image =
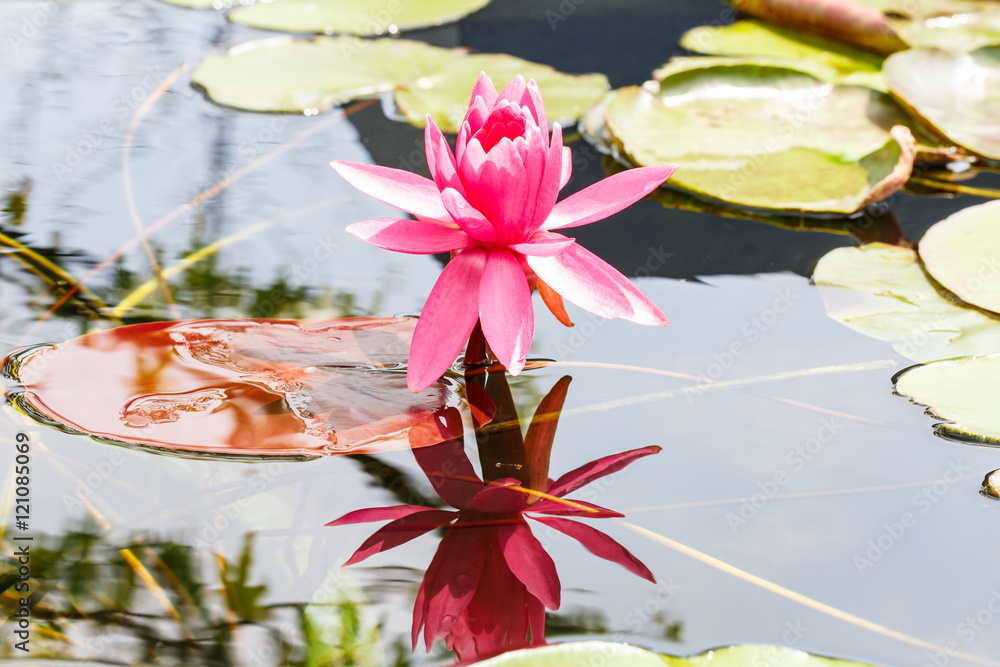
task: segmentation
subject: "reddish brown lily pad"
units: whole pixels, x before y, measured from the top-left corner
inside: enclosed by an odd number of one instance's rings
[[[442,380],[416,396],[409,391],[403,374],[415,320],[406,318],[351,318],[312,322],[285,320],[203,320],[138,324],[90,334],[7,359],[5,367],[24,388],[14,401],[24,412],[65,429],[113,441],[162,449],[245,457],[268,456],[302,457],[408,448],[408,429],[427,421],[444,408],[459,403],[451,381]]]

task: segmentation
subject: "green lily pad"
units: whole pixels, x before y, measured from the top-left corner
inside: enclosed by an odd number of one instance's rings
[[[884,76],[890,92],[914,112],[952,141],[976,153],[995,160],[1000,160],[1000,133],[997,129],[997,120],[1000,116],[1000,47],[980,49],[971,53],[949,53],[928,49],[914,49],[895,54],[885,61]]]
[[[464,51],[434,47],[421,42],[395,39],[363,40],[353,37],[318,37],[312,40],[294,40],[286,36],[249,42],[234,47],[224,54],[213,54],[206,57],[192,74],[192,82],[205,89],[210,98],[218,104],[251,111],[316,113],[355,99],[391,91],[398,81],[416,80],[428,73],[439,70],[447,61],[463,57]]]
[[[943,361],[912,368],[897,376],[895,387],[897,393],[927,407],[926,413],[933,418],[947,420],[934,426],[935,432],[944,437],[965,442],[1000,446],[1000,412],[995,408],[1000,401],[1000,354]]]
[[[421,42],[397,39],[364,40],[350,36],[332,37],[320,36],[308,41],[282,37],[253,41],[234,47],[225,53],[207,56],[192,74],[192,83],[204,89],[209,97],[218,104],[245,110],[265,112],[317,113],[356,99],[394,91],[398,107],[410,122],[423,127],[426,114],[431,114],[444,131],[456,132],[468,105],[469,95],[481,70],[488,72],[499,87],[519,74],[537,81],[544,98],[549,119],[573,122],[608,90],[607,80],[602,74],[566,75],[547,66],[501,54],[468,55],[464,49],[442,49]]]
[[[434,73],[414,82],[402,84],[396,89],[395,100],[398,108],[412,124],[423,127],[426,115],[430,114],[443,131],[456,133],[468,106],[470,93],[482,71],[486,72],[499,88],[520,73],[525,79],[535,79],[543,98],[549,122],[573,123],[606,94],[610,85],[603,74],[570,75],[559,72],[550,67],[502,54],[477,54],[446,62]]]
[[[943,286],[968,303],[1000,314],[1000,200],[966,208],[952,215],[928,229],[919,244],[920,256],[928,273]]]
[[[616,91],[604,114],[606,126],[621,154],[636,165],[678,164],[669,184],[704,196],[742,206],[814,213],[851,213],[892,193],[883,187],[887,178],[900,179],[896,167],[907,160],[905,151],[890,135],[890,129],[907,118],[889,96],[859,86],[832,86],[804,72],[786,67],[750,64],[717,65],[692,62],[706,59],[679,59],[660,71],[663,78],[658,92],[633,86]]]
[[[709,55],[771,58],[775,64],[784,63],[794,68],[810,65],[813,75],[825,81],[847,85],[865,85],[884,92],[885,88],[881,78],[882,56],[833,41],[756,20],[742,20],[726,26],[701,26],[688,31],[681,39],[681,46],[691,51]],[[661,78],[654,73],[654,78]]]
[[[850,248],[839,248],[825,255],[818,263],[813,276],[814,283],[818,286],[830,317],[870,337],[893,342],[894,350],[908,359],[921,362],[1000,352],[1000,320],[994,319],[977,310],[960,306],[941,296],[921,268],[916,252],[908,248],[874,243],[865,246]]]
[[[967,51],[993,44],[1000,44],[1000,5],[994,0],[920,0],[916,2],[909,0],[851,0],[859,4],[875,8],[886,14],[888,23],[899,37],[911,47],[935,48],[955,52]]]
[[[995,470],[987,474],[987,475],[984,479],[981,492],[984,495],[994,499],[1000,499],[1000,470]]]
[[[802,651],[782,646],[758,645],[741,645],[711,650],[692,657],[678,657],[658,654],[651,651],[625,644],[599,641],[585,641],[512,651],[475,664],[485,667],[576,667],[580,665],[600,664],[604,667],[662,667],[667,664],[676,667],[745,667],[758,664],[766,664],[772,667],[865,667],[862,663],[858,663],[815,656]]]
[[[256,28],[286,32],[328,34],[351,34],[361,36],[375,36],[451,23],[486,6],[490,0],[421,0],[417,2],[405,0],[274,0],[236,9],[228,14],[229,20]]]

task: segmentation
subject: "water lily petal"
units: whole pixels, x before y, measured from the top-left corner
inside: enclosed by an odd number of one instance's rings
[[[523,368],[534,331],[534,315],[528,283],[517,257],[511,251],[501,250],[490,253],[479,287],[479,314],[485,338],[501,363],[516,376]]]
[[[412,634],[415,648],[419,630],[419,623],[423,625],[426,648],[429,652],[434,641],[445,637],[470,602],[482,576],[487,549],[489,545],[490,529],[463,524],[461,517],[442,540],[423,579],[417,600],[420,607],[415,607]]]
[[[510,249],[525,255],[529,255],[543,257],[550,257],[560,253],[566,248],[575,243],[575,239],[552,233],[536,233],[529,241],[510,245]]]
[[[548,609],[555,610],[559,608],[561,589],[554,563],[523,519],[519,518],[515,522],[504,524],[497,528],[500,546],[505,560],[513,573],[526,587],[528,592],[540,600]]]
[[[649,446],[619,453],[595,460],[563,475],[549,486],[547,493],[554,496],[561,497],[598,479],[621,470],[640,458],[660,452],[663,448],[656,446]]]
[[[487,259],[488,253],[478,248],[471,248],[458,254],[446,265],[430,293],[413,334],[407,375],[408,385],[412,391],[419,392],[429,387],[440,378],[455,360],[467,341],[479,316],[479,285]]]
[[[634,574],[656,584],[654,576],[644,564],[610,536],[585,524],[556,517],[532,517],[537,521],[553,528],[577,540],[589,551],[599,557],[618,564]]]
[[[560,192],[570,180],[572,173],[572,156],[570,147],[564,145],[563,149],[562,162],[562,168],[559,185]]]
[[[430,254],[447,252],[471,247],[477,242],[459,228],[435,222],[405,219],[377,218],[349,225],[347,231],[360,239],[383,249],[412,254]]]
[[[606,318],[621,318],[648,326],[667,326],[669,322],[663,313],[622,274],[595,255],[577,244],[573,244],[554,257],[538,257],[526,256],[527,263],[543,281],[562,296],[582,308]]]
[[[496,232],[492,224],[476,209],[470,204],[464,196],[454,189],[448,188],[441,193],[441,198],[451,218],[471,237],[483,244],[493,244],[496,240]]]
[[[585,518],[620,518],[624,516],[620,513],[585,501],[572,499],[566,502],[561,502],[557,500],[544,499],[529,508],[528,511],[551,515],[580,517]]]
[[[480,490],[472,502],[472,508],[477,511],[493,514],[508,514],[516,512],[526,505],[529,496],[520,485],[520,481],[512,477],[495,480]]]
[[[497,232],[497,243],[504,246],[518,239],[526,203],[528,190],[525,175],[525,167],[511,139],[503,138],[488,153],[479,175],[477,208],[490,221]]]
[[[587,311],[608,319],[619,318],[631,318],[634,312],[631,305],[618,284],[603,268],[607,264],[577,244],[572,244],[555,256],[545,257],[526,255],[527,264],[547,285],[566,299]]]
[[[371,508],[362,509],[350,512],[337,519],[326,524],[328,526],[337,526],[362,523],[394,520],[408,516],[415,513],[422,512],[432,509],[424,506],[407,505]]]
[[[519,232],[518,238],[524,238],[534,230],[531,226],[537,205],[538,196],[542,183],[548,151],[547,127],[544,133],[529,121],[529,127],[524,137],[525,148],[522,158],[525,174],[525,181],[527,189],[525,205],[521,220],[518,226]]]
[[[413,173],[393,168],[336,160],[329,163],[339,174],[353,186],[370,197],[410,213],[432,219],[448,219],[447,213],[441,201],[440,192],[433,181]]]
[[[482,169],[487,160],[487,153],[478,139],[471,138],[464,145],[463,151],[457,162],[459,175],[465,189],[467,201],[474,207],[479,205],[479,185]]]
[[[456,159],[443,134],[429,113],[426,118],[425,133],[425,149],[428,165],[438,190],[442,191],[447,188],[454,188],[464,195],[464,188],[458,175]]]
[[[546,163],[529,229],[531,231],[539,229],[547,219],[556,203],[558,196],[563,167],[563,155],[562,130],[560,125],[557,123],[553,125],[551,144],[547,152]]]
[[[361,545],[344,565],[351,565],[362,561],[373,555],[399,546],[452,521],[458,516],[457,512],[424,508],[425,511],[409,515],[393,521],[378,530],[373,534]]]
[[[521,106],[527,109],[532,115],[541,133],[544,144],[548,146],[548,122],[544,105],[541,94],[534,79],[528,81],[525,92],[522,96],[521,102]]]
[[[520,105],[523,96],[526,91],[527,85],[522,75],[518,74],[503,89],[499,95],[499,100],[506,100]]]
[[[607,217],[629,206],[659,187],[676,170],[676,165],[657,165],[632,169],[612,175],[557,203],[541,227],[546,230],[559,229],[584,225]]]
[[[469,122],[472,130],[469,136],[479,130],[497,101],[498,97],[494,84],[487,74],[482,70],[470,96],[470,106],[462,123]]]

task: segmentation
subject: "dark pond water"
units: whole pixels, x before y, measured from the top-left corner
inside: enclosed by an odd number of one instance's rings
[[[604,222],[580,230],[576,238],[635,280],[673,321],[664,331],[573,313],[578,327],[568,330],[540,311],[532,353],[562,362],[512,379],[511,390],[524,422],[561,376],[573,376],[550,461],[553,477],[608,454],[653,444],[664,449],[597,486],[593,501],[627,515],[596,523],[650,567],[658,586],[593,557],[568,538],[546,542],[563,584],[562,608],[548,616],[549,641],[590,637],[627,641],[679,656],[733,643],[770,643],[883,665],[972,665],[847,622],[728,574],[628,527],[639,526],[809,598],[905,635],[992,659],[1000,655],[999,504],[978,494],[983,475],[999,467],[997,450],[936,439],[921,409],[892,394],[891,375],[908,364],[883,343],[858,335],[830,319],[808,277],[821,255],[856,241],[846,234],[790,231],[774,225],[669,209],[647,200]],[[174,277],[175,313],[155,294],[123,320],[266,316],[313,318],[417,313],[442,266],[434,257],[395,255],[362,243],[343,231],[348,223],[397,213],[351,189],[326,165],[332,158],[420,168],[423,132],[388,120],[377,104],[350,116],[278,117],[219,109],[191,89],[183,73],[136,128],[127,173],[121,160],[132,115],[167,75],[212,50],[261,36],[210,11],[190,11],[150,1],[1,2],[0,190],[26,193],[26,210],[7,212],[0,229],[78,277],[88,274],[136,235],[129,204],[146,227],[281,146],[293,145],[199,205],[184,209],[150,240],[163,265],[242,230],[268,224]],[[0,433],[5,445],[25,431],[33,444],[31,530],[37,541],[36,581],[47,593],[36,605],[31,657],[135,663],[268,665],[303,659],[302,607],[326,610],[324,637],[341,652],[327,663],[424,664],[449,661],[443,652],[408,651],[413,595],[439,541],[433,533],[349,569],[339,567],[374,529],[370,525],[323,527],[345,512],[434,494],[409,451],[298,462],[245,462],[171,457],[101,443],[33,424],[7,405]],[[414,34],[435,44],[509,53],[573,72],[605,72],[615,87],[640,83],[679,50],[677,39],[689,27],[732,19],[717,2],[562,2],[498,1],[460,23]],[[56,296],[8,251],[0,259],[0,354],[27,343],[58,343],[111,320],[95,321],[80,306],[68,305],[41,321]],[[89,284],[104,302],[114,304],[153,275],[141,247],[133,246]],[[915,241],[930,224],[978,200],[900,197],[892,208],[905,237]],[[176,619],[121,556],[127,546],[176,603],[175,588],[192,597]],[[598,154],[578,140],[572,192],[606,175]],[[5,525],[13,525],[13,448],[0,487]],[[4,537],[4,609],[14,609],[10,555],[15,550],[9,527]],[[679,374],[709,376],[730,385],[698,392]],[[18,660],[7,620],[0,656]],[[25,35],[23,25],[42,12],[44,25]],[[546,11],[563,12],[554,28]]]

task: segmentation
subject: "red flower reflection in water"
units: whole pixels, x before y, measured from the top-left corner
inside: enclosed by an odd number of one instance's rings
[[[565,498],[568,494],[661,449],[652,445],[594,460],[553,481],[547,477],[549,457],[557,420],[570,378],[560,380],[539,407],[523,442],[527,464],[516,466],[519,477],[502,477],[486,483],[478,476],[464,450],[461,419],[453,407],[439,413],[441,422],[411,430],[410,438],[442,438],[438,429],[446,430],[452,437],[438,445],[423,447],[414,442],[413,454],[439,496],[457,512],[410,505],[356,510],[326,525],[334,526],[390,520],[361,545],[346,564],[354,564],[441,527],[449,526],[426,572],[416,598],[412,628],[414,650],[422,632],[428,652],[435,640],[443,639],[462,661],[482,658],[513,649],[544,643],[545,608],[554,610],[560,607],[560,582],[553,562],[526,522],[527,517],[574,538],[595,555],[619,564],[636,575],[656,583],[649,569],[610,536],[568,517],[593,518],[623,517],[620,513],[587,502]],[[520,439],[520,427],[516,419],[484,427]]]

